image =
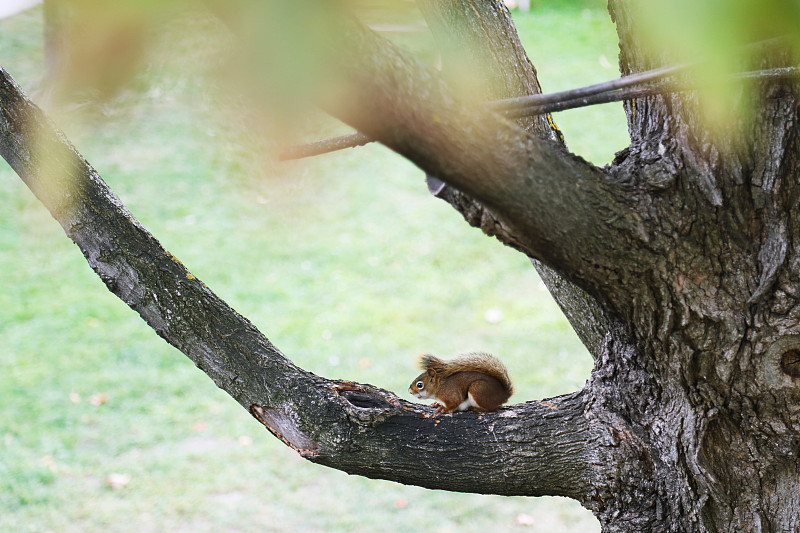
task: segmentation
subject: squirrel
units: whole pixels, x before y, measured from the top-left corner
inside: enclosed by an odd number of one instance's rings
[[[424,371],[410,384],[409,391],[413,396],[422,399],[436,398],[435,405],[437,412],[452,412],[457,410],[488,411],[495,410],[508,400],[513,392],[513,387],[506,368],[500,360],[490,354],[482,353],[467,353],[450,360],[443,360],[427,353],[420,358],[420,366]]]

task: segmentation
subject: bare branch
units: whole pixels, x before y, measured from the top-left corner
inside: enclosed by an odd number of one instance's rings
[[[20,90],[4,69],[0,69],[0,153],[55,217],[109,289],[134,310],[165,340],[180,350],[277,437],[307,459],[349,472],[434,488],[500,494],[558,494],[586,501],[593,492],[590,482],[595,453],[585,416],[583,393],[514,406],[492,413],[466,413],[435,415],[432,409],[400,400],[393,394],[371,386],[324,379],[298,368],[277,349],[251,323],[231,309],[140,225],[93,169]]]
[[[529,117],[567,110],[677,91],[687,89],[665,84],[630,85],[622,88],[616,87],[616,79],[611,81],[571,90],[552,93],[537,94],[489,102],[488,106],[492,109],[502,112],[506,117],[513,118]],[[376,141],[359,132],[325,139],[302,145],[292,146],[283,150],[279,156],[280,160],[298,159],[364,145]],[[584,93],[583,89],[592,89]]]
[[[665,83],[664,79],[687,67],[680,66],[661,68],[575,89],[550,93],[544,93],[492,101],[488,105],[511,118],[528,117],[532,116],[655,95],[697,89],[697,83],[679,83],[673,79]],[[306,144],[288,147],[281,152],[279,158],[283,160],[298,159],[364,145],[376,141],[359,132],[321,140]],[[794,78],[800,75],[800,67],[781,67],[739,73],[732,78],[741,80]]]
[[[284,160],[300,159],[313,156],[320,155],[348,148],[352,148],[365,145],[374,141],[360,132],[352,132],[352,133],[336,137],[321,140],[306,144],[287,147],[280,152],[278,158]]]

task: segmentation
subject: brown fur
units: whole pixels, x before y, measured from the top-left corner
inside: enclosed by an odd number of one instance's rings
[[[513,386],[505,365],[497,358],[489,354],[481,352],[473,352],[464,354],[450,360],[443,360],[430,354],[423,355],[420,359],[420,366],[424,371],[432,370],[439,377],[448,377],[458,372],[471,371],[484,373],[497,379],[511,396],[513,392]]]
[[[498,408],[507,401],[513,392],[513,387],[506,368],[497,358],[485,353],[468,353],[451,360],[443,360],[432,355],[423,355],[420,361],[423,372],[411,384],[408,391],[421,399],[434,398],[438,401],[437,411],[451,412],[457,409],[471,397],[475,405],[468,405],[467,410],[490,411]],[[422,388],[416,386],[421,382]]]

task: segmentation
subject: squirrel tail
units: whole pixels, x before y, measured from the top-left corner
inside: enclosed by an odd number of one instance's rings
[[[422,369],[426,371],[431,370],[440,377],[447,377],[457,372],[468,371],[475,371],[484,373],[494,377],[499,380],[507,391],[509,395],[513,394],[513,386],[507,370],[504,364],[497,358],[487,353],[479,352],[471,352],[456,357],[450,360],[443,360],[430,354],[422,355],[420,359],[420,365]]]

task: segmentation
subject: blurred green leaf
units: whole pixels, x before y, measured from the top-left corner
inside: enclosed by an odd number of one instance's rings
[[[731,82],[736,73],[762,68],[769,63],[761,54],[763,50],[753,44],[775,39],[783,39],[786,48],[796,51],[800,48],[800,3],[795,0],[710,0],[706,1],[686,0],[674,0],[667,2],[655,0],[633,2],[641,25],[637,28],[640,41],[647,47],[652,57],[667,63],[695,63],[699,67],[691,73],[699,83],[701,108],[712,130],[724,131],[752,112],[758,100],[752,97],[753,84],[743,81]]]

